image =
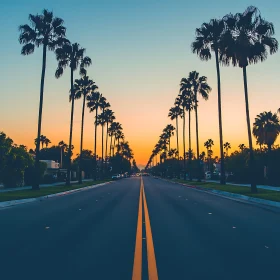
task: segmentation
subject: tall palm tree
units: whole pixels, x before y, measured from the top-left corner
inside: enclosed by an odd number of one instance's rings
[[[175,106],[170,108],[168,115],[168,117],[172,120],[176,119],[176,134],[177,146],[178,158],[178,162],[179,160],[179,141],[178,124],[178,118],[181,117],[181,119],[183,114],[183,110],[179,105],[175,105]]]
[[[102,173],[103,175],[104,167],[104,127],[106,122],[105,115],[105,110],[107,109],[111,106],[110,104],[105,97],[101,97],[100,100],[100,108],[102,111],[102,116],[100,120],[100,124],[102,128],[102,160]]]
[[[87,106],[90,110],[90,112],[95,112],[95,120],[94,122],[95,126],[95,130],[94,147],[95,165],[94,180],[96,180],[97,176],[97,124],[98,110],[100,106],[100,100],[102,96],[103,95],[99,92],[91,92],[91,94],[87,96]]]
[[[100,113],[97,118],[96,123],[97,121],[97,127],[99,124],[102,128],[102,158],[101,156],[102,160],[102,174],[103,172],[103,164],[104,160],[103,155],[104,155],[103,151],[104,143],[104,127],[106,123],[105,113],[104,111]]]
[[[73,146],[72,145],[73,118],[74,114],[74,102],[75,98],[74,91],[74,70],[75,72],[80,65],[80,75],[85,77],[86,73],[85,67],[91,66],[91,59],[85,55],[85,49],[80,47],[81,46],[77,43],[72,44],[69,42],[61,47],[56,49],[56,57],[58,61],[58,67],[55,73],[55,77],[58,78],[62,76],[65,68],[68,66],[70,67],[71,78],[71,82],[70,97],[69,99],[71,103],[70,129],[69,138],[69,147]],[[66,185],[70,185],[70,181],[71,159],[71,149],[69,149],[68,156],[67,176],[66,181]]]
[[[212,150],[211,149],[214,144],[213,140],[212,139],[208,139],[204,144],[204,146],[205,146],[207,150],[208,160],[208,171],[210,171],[210,161],[209,159],[211,158],[211,154]]]
[[[192,52],[197,54],[201,60],[207,61],[211,59],[212,55],[211,56],[211,51],[213,51],[215,55],[216,69],[217,75],[218,97],[219,128],[220,147],[221,167],[221,174],[220,183],[225,185],[225,171],[224,162],[223,141],[222,118],[221,93],[220,65],[220,59],[222,51],[221,46],[221,39],[223,34],[225,30],[225,23],[223,20],[211,19],[209,23],[203,23],[200,28],[196,28],[196,37],[194,41],[191,46]]]
[[[60,141],[58,144],[59,148],[60,146],[61,152],[60,167],[61,168],[63,168],[63,157],[64,151],[67,147],[67,145],[64,141]]]
[[[268,53],[273,54],[277,52],[278,48],[278,41],[273,37],[274,33],[274,28],[273,24],[263,19],[260,14],[258,8],[251,6],[246,9],[244,13],[238,13],[234,15],[230,14],[224,17],[224,19],[227,28],[222,40],[223,48],[223,64],[229,65],[231,62],[233,66],[239,66],[243,71],[244,88],[246,111],[246,115],[248,135],[250,156],[251,192],[257,192],[256,182],[254,173],[255,167],[255,162],[252,141],[250,118],[248,93],[247,80],[247,67],[249,64],[253,64],[264,61],[267,57]]]
[[[104,112],[104,116],[106,123],[106,137],[105,154],[105,159],[107,159],[108,151],[108,144],[109,128],[109,124],[113,123],[113,122],[115,119],[114,112],[112,110],[108,109],[107,108]]]
[[[169,152],[171,149],[171,136],[175,135],[174,134],[175,127],[171,124],[169,124],[164,128],[163,132],[166,133],[166,134],[168,138]]]
[[[82,169],[83,152],[82,154],[83,148],[83,142],[84,122],[84,115],[86,98],[90,93],[95,91],[98,87],[88,76],[84,76],[79,79],[75,79],[74,90],[74,97],[75,99],[79,99],[83,96],[82,110],[81,131],[80,146],[79,167],[79,175],[78,173],[79,178],[79,182],[81,185],[82,181]]]
[[[181,81],[180,87],[180,91],[182,91],[185,89],[189,89],[193,92],[194,100],[194,106],[196,121],[196,138],[197,152],[197,156],[199,156],[200,155],[199,150],[199,145],[198,124],[198,95],[201,95],[204,100],[208,100],[211,89],[207,82],[207,77],[203,76],[200,77],[198,72],[194,71],[193,71],[189,73],[189,75],[188,79],[183,78]],[[200,172],[198,172],[198,178],[199,182],[201,180],[200,176]],[[199,166],[199,170],[200,168],[200,163],[198,162]]]
[[[228,152],[230,148],[231,150],[231,144],[229,142],[225,142],[227,143],[224,143],[224,147],[226,151],[227,156],[228,158]]]
[[[20,44],[24,44],[23,45],[21,52],[22,55],[28,55],[33,53],[35,49],[35,45],[37,47],[43,46],[43,51],[42,70],[41,77],[40,94],[39,109],[38,122],[37,137],[35,165],[35,178],[34,183],[32,187],[34,189],[39,189],[39,161],[40,143],[39,139],[41,134],[42,114],[43,108],[44,83],[45,79],[46,63],[47,50],[54,51],[58,47],[64,44],[66,41],[65,37],[66,29],[63,25],[64,21],[60,18],[54,17],[52,12],[44,9],[41,14],[34,15],[30,14],[29,17],[30,25],[27,24],[21,25],[19,27],[20,34],[19,39]]]
[[[180,89],[181,94],[179,96],[179,100],[174,103],[179,102],[180,102],[183,110],[183,124],[184,122],[183,129],[184,138],[183,141],[185,142],[185,116],[185,112],[188,112],[188,118],[189,124],[188,122],[189,134],[189,146],[188,150],[189,156],[188,154],[189,170],[189,179],[192,180],[192,157],[193,153],[191,151],[191,111],[193,110],[194,106],[194,97],[193,93],[190,88],[186,87]],[[185,158],[186,153],[185,148],[185,144],[184,147],[184,165],[185,167],[185,162],[186,156]]]

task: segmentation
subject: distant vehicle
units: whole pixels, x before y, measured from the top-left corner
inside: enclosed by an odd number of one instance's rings
[[[120,179],[120,174],[114,174],[113,176],[112,174],[112,179],[115,180]]]

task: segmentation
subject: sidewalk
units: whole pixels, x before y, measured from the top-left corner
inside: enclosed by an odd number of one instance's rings
[[[276,191],[280,192],[278,191],[280,191],[280,187],[269,186],[265,185],[257,185],[257,188],[262,189]],[[231,185],[236,186],[251,187],[251,185],[249,184],[239,184],[228,182],[227,183]],[[205,180],[205,182],[214,183],[221,183],[217,180]]]
[[[28,186],[13,188],[6,188],[8,189],[2,188],[3,184],[2,187],[0,184],[0,193],[15,191],[25,190],[32,189],[32,186]],[[59,183],[47,184],[40,184],[40,188],[48,187],[57,186],[65,185],[65,182],[57,182]],[[84,179],[83,182],[87,182],[93,180],[91,179]],[[76,183],[78,183],[78,181],[71,181],[71,184]]]

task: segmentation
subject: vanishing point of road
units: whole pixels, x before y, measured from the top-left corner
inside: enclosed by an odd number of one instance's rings
[[[156,280],[193,280],[280,279],[280,212],[274,209],[238,202],[151,177],[136,177],[117,181],[89,190],[73,194],[4,209],[0,211],[0,279],[7,280],[21,279],[36,280],[52,279],[139,280],[143,279]]]

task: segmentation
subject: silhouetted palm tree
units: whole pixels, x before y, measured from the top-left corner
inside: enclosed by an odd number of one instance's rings
[[[108,144],[109,128],[109,124],[112,124],[115,119],[114,112],[112,110],[108,109],[107,108],[104,112],[104,116],[106,123],[106,140],[105,155],[105,159],[107,159],[107,158],[108,152],[107,154],[108,148]]]
[[[170,108],[168,116],[171,120],[176,120],[176,134],[177,146],[178,158],[178,162],[179,160],[179,142],[178,125],[178,118],[180,117],[182,118],[183,113],[183,109],[178,105],[175,106]]]
[[[78,173],[79,178],[79,182],[81,185],[82,181],[82,166],[83,152],[82,154],[83,148],[83,140],[84,122],[84,118],[85,104],[86,98],[90,93],[95,91],[99,87],[87,76],[83,76],[82,78],[78,79],[75,80],[74,89],[74,97],[75,99],[79,99],[83,96],[82,110],[81,131],[80,146],[79,167],[79,175]]]
[[[273,24],[265,20],[260,16],[259,11],[256,7],[251,6],[246,9],[244,13],[238,13],[235,15],[230,14],[224,17],[227,28],[223,37],[222,44],[223,42],[223,62],[227,65],[231,62],[235,66],[239,66],[243,71],[244,87],[246,110],[246,115],[248,135],[250,155],[251,191],[256,193],[257,191],[255,176],[255,164],[252,140],[250,120],[249,106],[247,82],[247,67],[249,64],[253,64],[264,61],[267,57],[268,53],[273,54],[278,50],[278,43],[276,39],[272,37],[274,34],[274,28]]]
[[[210,90],[211,92],[211,88],[208,84],[207,81],[207,77],[203,76],[200,77],[198,72],[194,71],[193,71],[189,73],[189,75],[188,79],[183,78],[181,81],[180,88],[181,86],[180,91],[186,90],[190,90],[193,92],[194,100],[194,105],[196,120],[196,135],[197,155],[199,156],[199,144],[198,125],[198,94],[200,94],[201,95],[203,99],[208,100],[209,94]],[[198,179],[200,182],[200,172],[198,172]],[[200,164],[198,161],[199,167],[200,170]]]
[[[253,135],[257,138],[258,142],[262,143],[266,145],[267,145],[269,151],[271,151],[271,148],[276,140],[280,132],[280,123],[277,114],[273,114],[270,110],[270,112],[264,112],[259,114],[255,119],[255,121],[253,125]]]
[[[59,148],[60,146],[61,152],[61,157],[60,164],[60,168],[63,168],[63,159],[64,151],[67,147],[67,145],[64,141],[60,141],[58,144]]]
[[[54,17],[52,12],[47,11],[49,10],[44,9],[42,14],[32,15],[30,13],[29,17],[30,25],[26,24],[19,26],[20,35],[19,38],[19,43],[25,45],[22,47],[21,54],[24,55],[28,55],[33,53],[35,49],[35,45],[37,47],[43,46],[43,53],[42,70],[41,77],[40,94],[39,111],[38,122],[37,139],[40,139],[41,131],[42,116],[43,104],[44,86],[46,65],[46,60],[47,50],[54,51],[58,47],[64,44],[66,40],[65,37],[66,29],[63,25],[63,19]],[[33,189],[39,189],[39,161],[40,141],[38,140],[36,146],[36,151],[35,168],[36,172],[33,186]]]
[[[70,99],[71,105],[70,127],[69,140],[69,146],[72,147],[72,133],[73,127],[74,105],[75,96],[74,93],[74,70],[75,72],[80,65],[80,72],[81,76],[85,76],[86,72],[85,67],[88,67],[91,63],[91,59],[85,55],[85,49],[80,47],[81,46],[77,43],[72,44],[69,42],[61,47],[56,49],[56,57],[58,61],[58,67],[55,73],[55,77],[58,78],[62,76],[65,68],[68,66],[70,67],[71,79]],[[71,158],[71,151],[69,148],[68,159],[67,174],[66,185],[70,185],[70,180]]]
[[[44,142],[44,144],[46,145],[46,149],[51,142],[50,139],[46,138]]]
[[[241,144],[238,146],[241,152],[243,152],[246,148],[245,144]]]
[[[223,143],[222,120],[221,97],[220,67],[219,62],[220,64],[220,59],[222,51],[221,48],[221,39],[223,34],[225,30],[225,23],[223,20],[211,19],[209,23],[202,23],[201,27],[196,29],[196,37],[194,41],[191,46],[193,53],[196,53],[202,61],[203,60],[207,61],[212,58],[211,51],[215,52],[215,58],[217,75],[218,91],[218,102],[219,124],[220,150],[221,164],[221,174],[220,183],[225,185],[225,175],[224,160]]]
[[[175,127],[171,124],[169,124],[164,128],[163,132],[166,133],[166,134],[168,138],[169,152],[171,148],[170,143],[171,145],[171,136],[175,135],[174,134]]]
[[[212,139],[208,139],[204,144],[204,146],[205,146],[207,150],[208,160],[208,169],[210,172],[210,161],[211,157],[212,153],[211,155],[212,150],[211,149],[214,144],[213,140]]]
[[[230,148],[231,150],[231,146],[229,142],[225,142],[227,143],[224,143],[224,149],[225,147],[227,158],[228,156],[228,152]]]
[[[90,112],[95,112],[95,122],[94,120],[95,127],[95,131],[94,146],[95,164],[94,180],[95,179],[96,181],[97,173],[97,134],[97,122],[98,110],[100,106],[100,100],[102,96],[103,95],[98,92],[91,92],[91,94],[87,96],[87,106],[90,110]]]
[[[100,99],[100,108],[102,111],[101,117],[99,121],[102,128],[102,160],[102,174],[103,176],[104,166],[104,127],[106,122],[105,115],[105,110],[111,106],[109,102],[108,103],[106,98],[102,96]]]

